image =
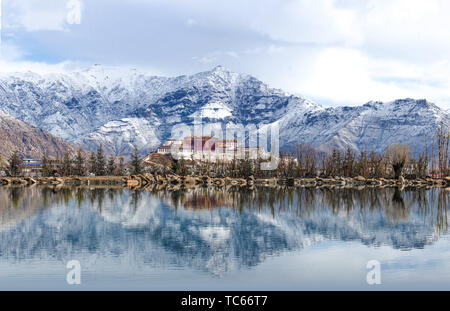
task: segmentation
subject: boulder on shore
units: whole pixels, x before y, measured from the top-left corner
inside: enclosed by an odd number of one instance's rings
[[[367,179],[362,176],[358,176],[353,179],[360,182],[365,182],[366,180]]]

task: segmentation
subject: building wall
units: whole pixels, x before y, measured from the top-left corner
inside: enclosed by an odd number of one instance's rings
[[[261,158],[266,159],[270,159],[270,153],[266,152],[260,147],[238,147],[238,143],[236,139],[232,140],[219,140],[216,138],[207,136],[203,137],[195,136],[188,136],[181,140],[177,140],[171,139],[166,141],[164,145],[157,149],[157,153],[164,154],[171,154],[174,158],[179,159],[181,158],[212,162],[216,162],[217,160],[229,162],[234,159],[238,159],[246,157],[253,159]]]

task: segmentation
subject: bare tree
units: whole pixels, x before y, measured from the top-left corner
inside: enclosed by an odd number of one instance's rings
[[[316,176],[316,171],[317,167],[316,162],[316,157],[317,155],[315,150],[312,146],[305,144],[300,144],[294,147],[294,154],[297,158],[298,164],[300,167],[302,177],[312,177]]]
[[[398,179],[400,176],[405,165],[409,161],[410,157],[410,146],[405,144],[393,144],[389,146],[388,146],[386,150],[386,156],[389,161],[389,162],[393,169],[395,178]]]
[[[442,127],[440,128],[439,128],[437,132],[438,162],[439,171],[440,177],[444,177],[447,175],[448,163],[448,158],[449,140],[450,136],[448,132],[447,134]]]

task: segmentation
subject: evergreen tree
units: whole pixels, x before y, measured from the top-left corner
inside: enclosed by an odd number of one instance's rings
[[[103,149],[101,143],[97,151],[96,158],[95,172],[96,176],[104,176],[106,172],[105,171],[106,162],[104,152],[103,154]]]
[[[52,167],[50,161],[47,157],[45,153],[43,153],[42,158],[41,173],[43,177],[48,177],[50,176],[52,171]]]
[[[61,174],[63,176],[68,176],[72,174],[72,160],[70,159],[69,152],[66,150],[62,163],[62,167]]]
[[[347,146],[347,148],[344,159],[344,175],[347,177],[355,177],[352,175],[355,175],[354,168],[355,156],[350,147],[351,146]]]
[[[176,159],[172,157],[171,162],[171,167],[173,172],[177,174],[179,166],[179,160]]]
[[[24,166],[23,162],[21,159],[19,154],[17,150],[14,150],[8,160],[9,164],[8,166],[9,174],[14,177],[19,176],[22,174],[22,170]]]
[[[141,161],[139,158],[139,154],[138,150],[136,146],[134,146],[134,154],[133,154],[131,163],[132,174],[141,174],[142,170]]]
[[[82,154],[80,147],[77,151],[76,158],[75,156],[74,163],[74,170],[76,175],[80,176],[84,176],[85,174],[85,159]]]
[[[94,152],[92,152],[88,161],[89,169],[90,173],[95,174],[96,174],[96,170],[97,164],[96,158]]]
[[[115,171],[114,173],[115,167],[115,160],[113,156],[110,156],[107,166],[107,174],[110,176],[114,175]]]
[[[125,174],[125,160],[123,156],[120,156],[119,161],[119,166],[118,175],[120,176],[124,176]]]

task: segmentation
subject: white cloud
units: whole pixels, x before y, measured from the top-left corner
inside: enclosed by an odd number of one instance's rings
[[[69,71],[77,68],[75,64],[69,62],[65,62],[56,64],[49,64],[42,62],[34,62],[20,61],[14,62],[2,60],[0,58],[0,73],[4,73],[9,74],[7,73],[25,72],[29,71],[41,74],[52,73],[59,73]]]
[[[234,51],[215,51],[206,54],[200,57],[193,57],[192,59],[203,64],[213,65],[221,62],[219,61],[225,57],[237,59],[240,57],[238,53]]]
[[[193,26],[199,23],[195,20],[196,19],[190,18],[186,21],[186,24],[189,26]]]
[[[416,98],[426,98],[436,102],[444,107],[449,107],[450,99],[449,89],[450,83],[450,67],[448,62],[438,61],[430,65],[425,66],[398,61],[389,60],[371,59],[358,50],[340,49],[326,49],[320,54],[310,79],[302,86],[307,90],[307,94],[316,98],[324,98],[352,105],[357,105],[372,100],[380,100],[387,101],[399,98],[411,97]]]
[[[259,5],[256,11],[256,18],[251,20],[250,24],[253,29],[267,35],[274,40],[299,43],[334,44],[352,44],[359,43],[362,35],[359,31],[359,28],[355,28],[357,16],[354,11],[334,7],[334,0],[311,1],[305,1],[297,0],[295,1],[268,1],[270,5]]]
[[[434,0],[425,1],[415,0],[375,1],[371,0],[369,8],[361,13],[360,24],[363,27],[365,36],[365,46],[363,47],[368,53],[382,57],[402,59],[408,59],[414,62],[423,62],[434,61],[436,57],[446,57],[450,51],[450,42],[446,38],[450,30],[450,20],[447,13],[450,12],[450,1]]]
[[[375,99],[391,100],[401,97],[427,98],[448,109],[450,104],[450,42],[447,38],[450,31],[450,0],[285,0],[213,1],[207,0],[175,1],[153,0],[107,0],[84,1],[82,25],[71,28],[67,21],[68,1],[40,0],[5,1],[4,59],[32,66],[30,61],[38,59],[40,63],[81,62],[117,65],[135,64],[172,75],[194,73],[221,64],[233,70],[251,74],[275,87],[336,103],[359,104]],[[74,15],[70,22],[81,22],[81,16]]]
[[[81,21],[81,14],[82,2],[78,0],[49,1],[47,0],[30,0],[24,1],[21,0],[17,1],[4,1],[4,12],[5,28],[10,30],[13,29],[22,28],[29,32],[42,31],[68,31],[67,24],[79,24]]]

